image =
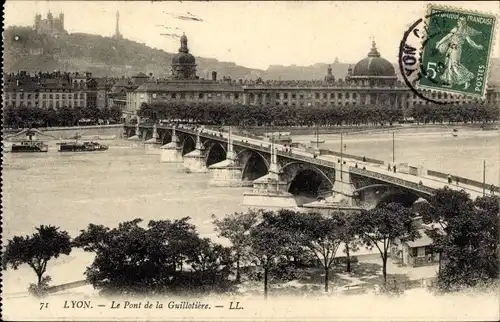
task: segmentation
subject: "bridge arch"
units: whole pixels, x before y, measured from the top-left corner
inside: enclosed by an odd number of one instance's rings
[[[326,193],[330,193],[333,187],[333,180],[329,178],[327,174],[316,166],[312,164],[300,162],[291,162],[282,167],[282,178],[288,182],[288,191],[294,195],[302,195],[310,197],[317,197]]]
[[[358,202],[366,208],[374,208],[386,203],[396,202],[401,204],[406,207],[411,207],[419,198],[426,197],[421,194],[410,189],[408,189],[389,184],[370,184],[372,185],[365,186],[358,189],[354,192],[355,196],[358,200]]]
[[[209,143],[207,147],[206,160],[206,165],[207,167],[211,165],[222,161],[226,159],[226,157],[227,153],[225,148],[221,143],[217,142],[213,143]]]
[[[259,152],[248,149],[244,149],[236,155],[236,159],[242,168],[242,181],[252,181],[267,174],[269,169],[269,161]]]
[[[385,203],[389,203],[394,202],[399,203],[408,208],[412,206],[420,197],[414,193],[410,190],[402,189],[393,189],[395,190],[390,190],[382,194],[381,198],[376,206],[379,206]]]
[[[149,140],[153,138],[153,131],[150,129],[147,129],[143,130],[143,138],[145,141]]]
[[[172,140],[172,134],[167,130],[160,132],[160,137],[162,144],[162,145],[170,143]]]
[[[183,156],[188,153],[194,151],[196,148],[196,144],[195,140],[192,136],[188,135],[184,135],[182,138],[181,142],[182,150],[182,154]]]
[[[131,127],[127,127],[125,131],[126,135],[126,138],[129,138],[135,135],[136,130],[134,126],[133,128]]]

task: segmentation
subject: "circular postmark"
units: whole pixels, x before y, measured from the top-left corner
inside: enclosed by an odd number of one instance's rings
[[[439,80],[437,76],[445,67],[445,63],[442,58],[436,62],[433,66],[424,66],[421,56],[426,46],[430,40],[437,37],[441,37],[446,34],[446,26],[442,26],[432,33],[429,33],[429,26],[427,26],[427,21],[430,21],[430,17],[440,13],[431,13],[411,24],[409,28],[406,30],[400,43],[398,58],[398,64],[405,83],[415,95],[424,100],[437,104],[446,104],[450,101],[439,100],[432,96],[433,91],[419,89],[418,84],[421,78],[425,78],[434,84],[445,87],[449,85],[444,82]],[[431,51],[432,56],[440,56],[437,49],[433,48]]]

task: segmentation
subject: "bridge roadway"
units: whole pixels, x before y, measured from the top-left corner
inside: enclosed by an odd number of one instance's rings
[[[421,191],[429,194],[433,193],[434,189],[440,189],[447,185],[450,189],[457,190],[465,190],[473,199],[483,195],[482,189],[473,186],[462,184],[457,185],[456,183],[448,184],[447,180],[443,180],[438,178],[427,175],[415,175],[389,171],[386,165],[385,166],[343,157],[342,159],[347,163],[343,165],[349,167],[348,171],[352,173],[361,175],[412,189]],[[337,166],[339,157],[331,155],[321,155],[316,157],[311,153],[299,148],[293,148],[291,153],[286,153],[284,145],[274,143],[279,155],[313,164],[327,166],[333,168]],[[232,144],[251,148],[263,152],[269,153],[269,146],[270,142],[259,139],[231,134]],[[222,132],[204,128],[200,136],[211,138],[215,140],[227,142],[229,134],[226,132]],[[180,125],[177,129],[195,135],[199,132]]]

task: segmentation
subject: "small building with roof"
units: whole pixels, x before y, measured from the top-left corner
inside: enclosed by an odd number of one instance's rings
[[[440,254],[432,249],[433,239],[426,233],[435,228],[433,225],[425,225],[422,221],[422,217],[415,217],[413,224],[421,236],[413,240],[406,240],[402,238],[394,240],[391,244],[390,255],[393,261],[404,266],[417,267],[433,265],[439,262]]]

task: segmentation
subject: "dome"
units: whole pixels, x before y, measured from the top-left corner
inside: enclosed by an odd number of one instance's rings
[[[172,64],[176,64],[190,65],[195,64],[196,60],[194,56],[192,54],[184,52],[180,52],[172,57]]]
[[[385,77],[396,77],[396,73],[393,64],[386,59],[382,58],[376,47],[375,41],[372,42],[372,47],[367,57],[358,62],[354,67],[352,72],[352,76],[356,77],[357,76]]]
[[[173,56],[172,60],[172,64],[177,65],[181,64],[182,65],[194,65],[196,62],[195,57],[191,54],[189,52],[188,46],[187,44],[188,40],[185,34],[183,34],[180,39],[180,42],[181,46],[179,49],[177,54]]]

